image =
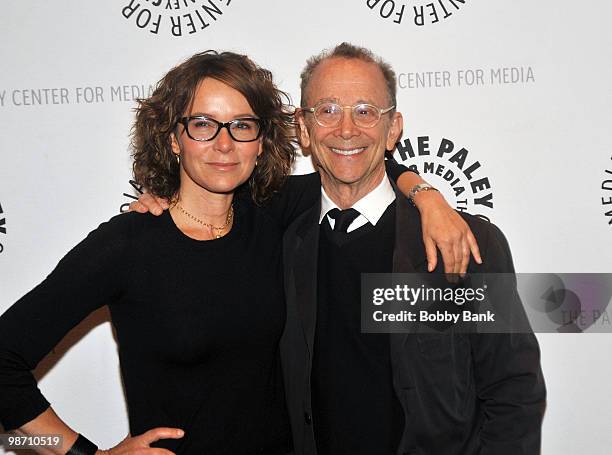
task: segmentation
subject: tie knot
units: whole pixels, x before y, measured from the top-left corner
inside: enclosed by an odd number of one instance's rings
[[[350,225],[360,214],[357,210],[351,208],[344,210],[339,210],[337,207],[328,212],[328,215],[335,220],[334,228],[334,232],[347,232],[347,230]]]

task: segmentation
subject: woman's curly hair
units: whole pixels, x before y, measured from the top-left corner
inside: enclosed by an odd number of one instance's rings
[[[230,52],[219,53],[211,50],[194,55],[168,72],[157,84],[151,96],[146,99],[139,99],[131,137],[131,147],[134,160],[133,171],[135,180],[154,195],[173,201],[177,197],[180,184],[180,170],[171,146],[171,135],[176,132],[179,119],[189,113],[199,83],[206,78],[213,78],[226,84],[238,91],[245,97],[256,115],[263,120],[262,151],[254,171],[248,181],[253,199],[257,203],[263,202],[279,189],[290,172],[295,156],[293,119],[288,95],[277,88],[273,81],[271,72],[260,67],[246,56]]]

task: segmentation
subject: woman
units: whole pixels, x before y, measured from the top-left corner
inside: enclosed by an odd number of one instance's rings
[[[320,195],[317,175],[290,178],[280,193],[293,159],[291,119],[269,72],[258,67],[245,56],[211,51],[195,55],[163,77],[150,99],[140,101],[133,136],[135,178],[157,196],[171,200],[171,207],[159,217],[130,214],[118,216],[103,224],[63,258],[48,278],[9,309],[0,319],[0,420],[5,427],[26,434],[63,434],[66,447],[52,453],[98,453],[127,454],[140,447],[153,453],[234,454],[287,454],[291,449],[277,350],[285,318],[281,270],[281,239],[284,228]],[[40,392],[30,371],[72,327],[94,310],[108,304],[116,332],[132,436],[110,450],[101,451],[61,421]],[[152,445],[173,451],[164,453],[147,449]],[[26,336],[24,327],[36,337]]]

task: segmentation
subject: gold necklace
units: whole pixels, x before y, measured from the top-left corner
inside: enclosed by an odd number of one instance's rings
[[[222,231],[228,227],[232,223],[234,211],[233,210],[233,204],[231,205],[227,215],[225,223],[221,226],[215,226],[209,223],[207,223],[196,217],[184,209],[180,204],[176,203],[175,206],[184,214],[189,218],[206,227],[210,228],[213,232],[214,237],[217,239],[222,237]],[[214,235],[214,231],[217,231],[218,233]]]

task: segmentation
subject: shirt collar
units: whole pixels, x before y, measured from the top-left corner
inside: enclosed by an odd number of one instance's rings
[[[394,202],[396,196],[394,191],[386,174],[376,188],[355,203],[352,207],[356,210],[373,225],[376,225],[389,205]],[[327,213],[334,208],[339,208],[329,197],[323,187],[321,189],[321,210],[319,218],[319,225]]]

